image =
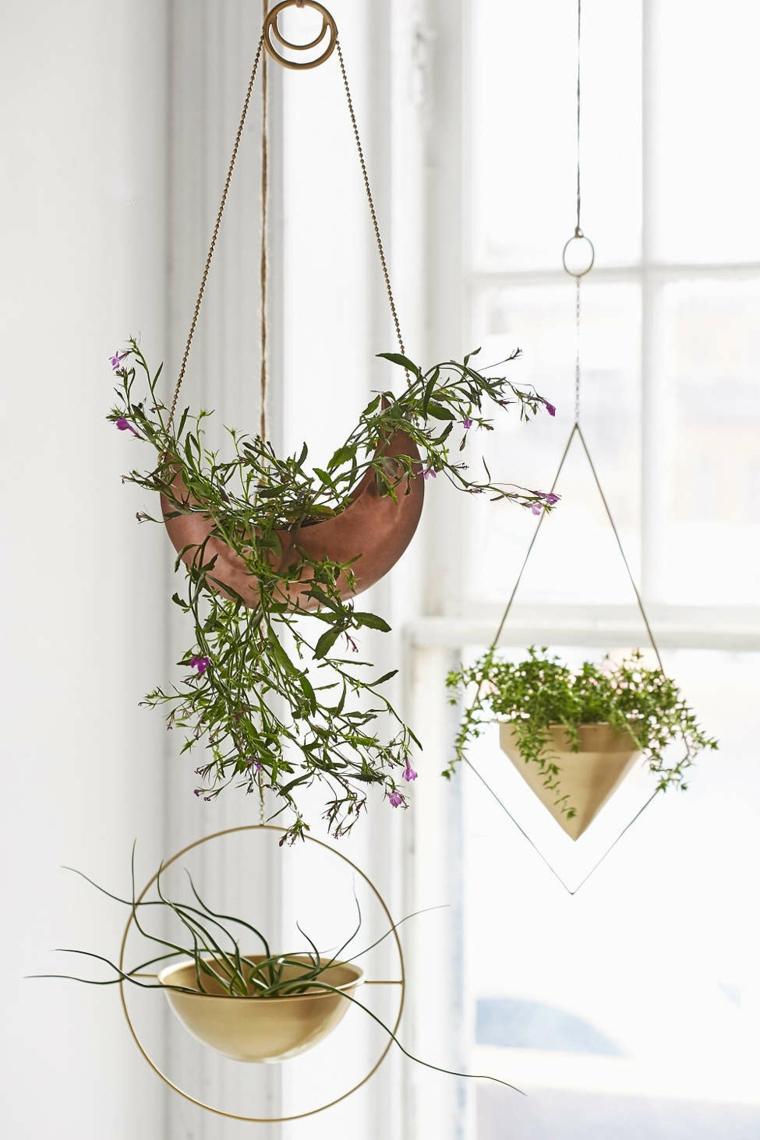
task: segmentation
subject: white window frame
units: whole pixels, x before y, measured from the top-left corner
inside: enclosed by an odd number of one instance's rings
[[[442,685],[446,673],[469,649],[486,646],[494,634],[503,605],[483,603],[474,614],[462,614],[463,568],[451,551],[468,535],[463,498],[436,489],[428,503],[421,613],[405,627],[407,686],[406,715],[425,742],[426,774],[424,793],[417,796],[404,850],[408,867],[404,913],[444,900],[451,902],[463,923],[466,917],[461,852],[464,836],[461,787],[435,778],[449,753],[456,724]],[[464,177],[470,104],[470,0],[418,5],[415,13],[429,48],[424,77],[429,99],[422,117],[404,119],[398,151],[416,154],[424,178],[426,295],[421,358],[432,362],[473,348],[468,341],[477,292],[496,284],[528,287],[568,282],[562,268],[537,271],[478,271],[469,260],[468,193]],[[760,276],[760,263],[685,264],[654,259],[651,246],[652,186],[652,68],[653,0],[642,0],[642,238],[640,263],[593,269],[595,280],[637,282],[641,289],[641,448],[640,471],[642,560],[639,584],[644,598],[656,591],[661,447],[657,446],[657,394],[662,356],[659,350],[655,295],[664,283],[711,279],[736,280]],[[412,996],[408,1038],[412,1044],[421,1036],[418,1025],[433,1018],[442,1056],[465,1063],[473,1036],[463,958],[463,942],[452,925],[444,954],[439,934],[420,928],[409,934]],[[760,651],[760,606],[650,604],[646,607],[661,650],[688,649]],[[556,645],[618,646],[640,628],[630,607],[561,605],[521,606],[518,622],[508,622],[499,644],[518,646],[547,640]],[[433,1135],[459,1140],[475,1137],[474,1098],[469,1084],[441,1084],[433,1096],[413,1068],[405,1071],[405,1137]],[[427,965],[436,954],[436,979]],[[452,985],[443,1004],[439,989]],[[556,459],[546,456],[551,471]]]

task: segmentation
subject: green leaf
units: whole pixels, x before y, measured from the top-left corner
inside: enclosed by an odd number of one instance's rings
[[[332,471],[337,467],[345,463],[352,461],[356,456],[356,445],[352,446],[344,446],[336,450],[328,463],[328,470]]]
[[[354,621],[357,626],[370,628],[386,632],[391,632],[391,626],[383,619],[378,616],[368,612],[354,612],[353,617]]]
[[[412,362],[409,358],[402,354],[398,353],[379,353],[379,358],[385,359],[392,363],[399,365],[407,371],[412,372],[419,377],[421,375],[419,367]]]
[[[343,630],[338,626],[335,626],[327,630],[321,635],[317,642],[314,652],[315,658],[324,658],[332,647]]]
[[[398,669],[394,669],[388,672],[387,672],[372,682],[373,687],[379,686],[391,679],[398,674],[399,670]]]
[[[437,403],[430,401],[427,406],[427,415],[438,420],[452,421],[455,417],[450,411],[443,406]]]

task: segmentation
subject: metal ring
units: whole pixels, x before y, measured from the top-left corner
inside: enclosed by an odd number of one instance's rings
[[[562,257],[562,264],[565,271],[570,275],[576,278],[580,278],[586,275],[593,267],[595,259],[595,249],[591,239],[586,236],[578,227],[573,235],[568,240],[563,248]],[[567,263],[567,253],[573,242],[584,242],[588,248],[590,255],[590,261],[586,268],[580,271],[576,271],[570,268]]]
[[[280,0],[267,14],[263,27],[263,39],[265,48],[272,58],[285,67],[296,70],[304,70],[316,67],[328,59],[333,52],[337,42],[337,25],[331,13],[317,0]],[[322,26],[320,32],[313,40],[306,43],[293,43],[285,38],[279,28],[279,17],[283,11],[292,7],[311,8],[322,16]],[[273,41],[275,39],[284,47],[292,51],[301,52],[315,49],[328,35],[328,43],[322,53],[312,60],[298,61],[289,58],[278,51]]]
[[[263,1124],[280,1124],[306,1118],[333,1107],[346,1099],[365,1085],[381,1067],[394,1042],[391,1036],[377,1060],[363,1078],[348,1090],[329,1102],[304,1112],[282,1117],[254,1117],[232,1112],[203,1102],[172,1081],[159,1067],[150,1055],[140,1038],[130,1016],[125,993],[125,983],[121,980],[119,986],[122,1009],[132,1037],[143,1058],[160,1079],[177,1094],[196,1106],[216,1115],[246,1123]],[[323,848],[351,867],[370,888],[388,920],[399,957],[400,979],[388,981],[371,981],[372,985],[398,985],[400,989],[398,1011],[392,1029],[393,1037],[397,1035],[403,1013],[406,987],[404,959],[399,936],[388,907],[379,891],[365,873],[346,856],[323,841],[304,834],[305,840]],[[187,845],[165,861],[147,883],[135,900],[135,906],[141,902],[161,874],[190,851],[208,842],[236,833],[251,831],[270,831],[285,835],[287,829],[267,824],[233,827],[205,836]],[[134,920],[134,907],[125,927],[120,949],[119,966],[123,971],[127,939]]]

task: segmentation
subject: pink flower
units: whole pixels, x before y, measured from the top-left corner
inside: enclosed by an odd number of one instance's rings
[[[472,428],[473,420],[468,416],[463,419],[462,425],[465,430]]]
[[[422,475],[424,479],[435,478],[437,477],[437,473],[434,468],[428,467],[422,470]]]
[[[546,504],[551,506],[555,504],[559,501],[559,496],[551,492],[549,493],[543,493],[542,496]]]
[[[347,644],[347,648],[350,648],[354,653],[358,653],[358,646],[356,642],[348,633],[344,631],[344,635]]]
[[[126,351],[121,353],[117,352],[110,357],[110,363],[113,370],[116,371],[120,368],[122,361],[127,357],[128,353]]]
[[[418,773],[412,768],[411,764],[407,760],[406,766],[404,770],[403,775],[404,780],[409,782],[413,781],[417,779]]]
[[[556,407],[544,398],[540,397],[541,401],[544,405],[549,415],[553,417],[556,415]]]
[[[210,659],[205,656],[193,656],[189,662],[189,666],[196,669],[199,675],[203,675],[211,664]]]
[[[115,423],[119,431],[130,431],[139,438],[139,434],[125,417],[119,417],[115,422]]]
[[[544,508],[543,508],[542,504],[534,502],[531,506],[531,511],[534,515],[538,515],[542,514]]]
[[[395,790],[388,795],[388,800],[392,807],[406,806],[405,798],[402,793]]]

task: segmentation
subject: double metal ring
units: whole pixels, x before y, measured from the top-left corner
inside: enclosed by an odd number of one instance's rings
[[[265,19],[263,29],[264,45],[268,53],[281,65],[294,70],[304,70],[316,67],[328,59],[333,52],[337,42],[337,25],[331,13],[317,0],[281,0],[268,13]],[[321,17],[322,21],[321,29],[315,38],[305,43],[294,43],[286,39],[279,28],[279,18],[283,11],[293,7],[314,9]],[[320,54],[312,59],[304,60],[292,59],[278,50],[277,44],[291,52],[305,52],[321,47],[326,37],[328,41]]]

